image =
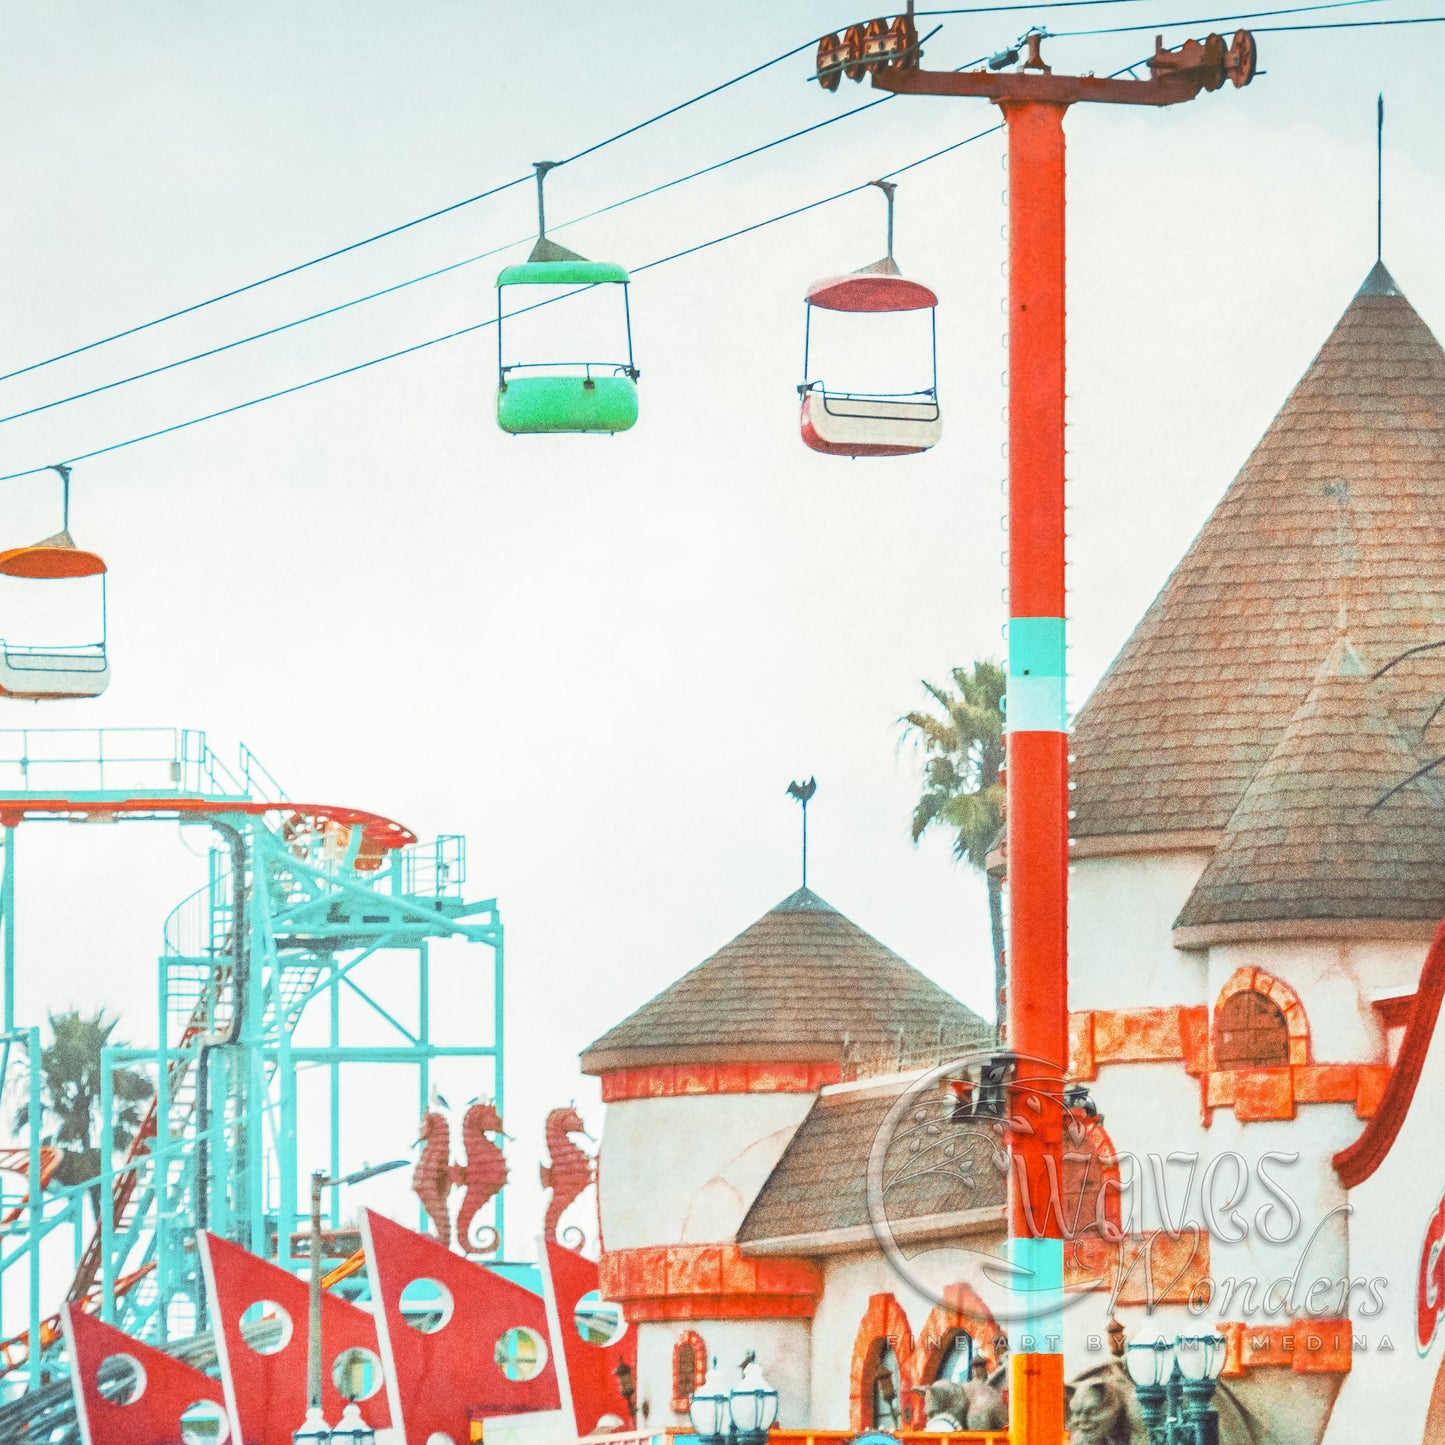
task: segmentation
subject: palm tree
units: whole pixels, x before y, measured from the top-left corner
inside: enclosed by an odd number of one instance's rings
[[[86,1016],[75,1010],[48,1014],[52,1041],[42,1049],[39,1062],[44,1100],[42,1107],[49,1127],[41,1141],[60,1150],[61,1159],[53,1178],[62,1185],[79,1185],[98,1179],[103,1161],[96,1134],[104,1127],[99,1117],[103,1048],[124,1046],[112,1036],[119,1020],[101,1008]],[[114,1152],[128,1147],[144,1118],[143,1104],[154,1094],[150,1082],[138,1069],[118,1068],[112,1071],[115,1123],[107,1146]],[[16,1111],[15,1124],[20,1130],[29,1126],[30,1110],[27,1102]],[[91,1196],[98,1218],[101,1205],[97,1185]]]
[[[952,832],[954,857],[983,873],[987,883],[995,972],[995,1003],[1001,1023],[1005,981],[1001,880],[986,870],[986,858],[999,837],[1003,816],[1004,787],[1000,777],[1005,757],[1003,700],[1007,678],[1003,666],[991,660],[976,661],[971,668],[952,668],[952,689],[923,681],[922,686],[939,711],[912,711],[899,720],[925,755],[922,792],[912,814],[911,833],[915,845],[930,828],[938,827]]]

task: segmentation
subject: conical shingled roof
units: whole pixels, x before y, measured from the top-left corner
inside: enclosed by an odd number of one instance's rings
[[[941,1034],[946,1047],[992,1036],[984,1020],[805,887],[798,890],[711,956],[590,1045],[582,1054],[582,1071],[595,1074],[654,1064],[718,1062],[733,1060],[838,1063],[845,1038],[859,1050],[874,1053],[896,1046],[901,1031],[910,1056],[935,1046]]]
[[[1270,758],[1335,634],[1342,592],[1351,634],[1365,659],[1378,668],[1411,646],[1445,639],[1445,352],[1382,266],[1378,264],[1080,714],[1073,729],[1075,838],[1223,829],[1252,776]],[[1421,653],[1381,679],[1388,709],[1413,739],[1445,690],[1444,649]],[[1432,755],[1444,750],[1445,720],[1437,719],[1421,744]]]
[[[1407,783],[1423,763],[1386,711],[1382,690],[1347,639],[1334,644],[1314,683],[1268,760],[1249,783],[1208,865],[1177,920],[1176,943],[1208,943],[1233,936],[1235,925],[1360,921],[1420,922],[1432,931],[1445,911],[1445,789],[1427,774]]]

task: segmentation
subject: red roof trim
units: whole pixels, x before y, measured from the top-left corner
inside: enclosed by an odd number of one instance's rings
[[[1394,996],[1375,1000],[1373,1006],[1385,1029],[1401,1028],[1408,1025],[1415,1003],[1416,995],[1412,993],[1407,995]]]
[[[827,278],[810,285],[805,298],[808,304],[826,309],[850,312],[892,312],[935,308],[939,302],[936,293],[922,284],[897,275],[869,272]]]
[[[1332,1156],[1335,1169],[1346,1189],[1357,1187],[1373,1175],[1388,1155],[1407,1116],[1432,1040],[1445,992],[1445,922],[1441,923],[1429,947],[1398,1059],[1390,1075],[1376,1112],[1354,1143]]]

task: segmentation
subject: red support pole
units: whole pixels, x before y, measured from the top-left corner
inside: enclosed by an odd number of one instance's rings
[[[1256,73],[1255,42],[1244,30],[1227,45],[1217,34],[1167,51],[1157,43],[1147,79],[1056,74],[1040,55],[1043,31],[1029,31],[1002,69],[923,70],[918,49],[869,58],[863,48],[863,26],[820,41],[818,80],[836,90],[841,56],[871,75],[873,87],[896,94],[983,98],[999,104],[1006,121],[1010,204],[1009,293],[1009,626],[1007,690],[1008,1049],[1019,1061],[1010,1114],[1030,1120],[1031,1128],[1010,1131],[1009,1244],[1018,1308],[1011,1381],[1013,1445],[1062,1445],[1064,1408],[1061,1306],[1063,1278],[1062,1143],[1068,1024],[1067,975],[1068,813],[1064,554],[1065,220],[1064,113],[1073,102],[1171,106],[1223,85],[1246,86]]]
[[[1032,1118],[1032,1131],[1010,1132],[1010,1258],[1024,1274],[1018,1285],[1028,1310],[1014,1343],[1012,1390],[1017,1445],[1059,1445],[1063,1437],[1063,1365],[1060,1313],[1063,1261],[1062,1221],[1056,1207],[1062,1180],[1062,1095],[1067,1056],[1067,756],[1064,629],[1065,179],[1062,102],[1008,100],[1000,102],[1007,123],[1009,194],[1009,637],[1007,806],[1009,914],[1008,1048],[1019,1060],[1014,1112]],[[1019,1107],[1027,1096],[1040,1105],[1037,1113]]]

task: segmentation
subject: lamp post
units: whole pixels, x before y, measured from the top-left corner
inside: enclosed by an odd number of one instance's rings
[[[776,1422],[778,1411],[778,1393],[766,1381],[754,1358],[750,1356],[743,1366],[738,1384],[730,1394],[730,1408],[734,1434],[739,1445],[765,1445],[772,1425]]]
[[[348,1406],[335,1432],[326,1423],[322,1410],[321,1286],[322,1272],[321,1234],[321,1202],[323,1191],[329,1188],[356,1184],[410,1164],[409,1159],[396,1159],[331,1179],[320,1169],[311,1175],[311,1216],[309,1240],[310,1267],[308,1337],[308,1401],[305,1421],[293,1435],[293,1445],[322,1445],[326,1442],[344,1442],[348,1445],[373,1445],[376,1436],[361,1418],[354,1402]]]
[[[689,1403],[689,1419],[701,1445],[764,1445],[778,1414],[778,1393],[765,1379],[751,1352],[744,1362],[737,1384],[729,1389],[719,1376],[716,1356],[712,1361],[706,1378]]]
[[[1219,1445],[1218,1413],[1211,1403],[1227,1354],[1227,1342],[1223,1334],[1213,1333],[1198,1336],[1180,1336],[1176,1342],[1176,1367],[1180,1374],[1184,1424],[1192,1428],[1193,1438],[1189,1445]]]
[[[1125,1349],[1125,1363],[1134,1384],[1150,1445],[1218,1445],[1218,1415],[1211,1402],[1226,1357],[1227,1341],[1218,1332],[1205,1335],[1180,1335],[1172,1343],[1162,1338],[1151,1341],[1131,1341]]]

